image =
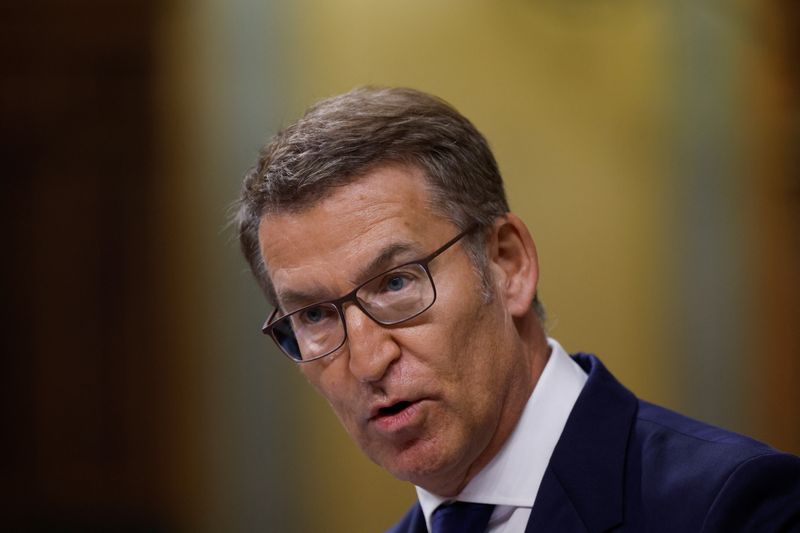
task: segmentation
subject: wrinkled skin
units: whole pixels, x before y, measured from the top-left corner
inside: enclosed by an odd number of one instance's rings
[[[444,496],[456,494],[498,451],[516,423],[549,354],[543,333],[530,308],[538,276],[535,248],[524,224],[512,214],[499,218],[486,242],[495,297],[488,303],[482,301],[480,280],[460,242],[430,263],[438,298],[430,309],[410,321],[391,327],[379,326],[351,303],[345,307],[348,339],[342,348],[322,359],[299,365],[305,376],[328,401],[345,428],[364,453],[399,479],[407,480]],[[386,166],[376,169],[302,212],[264,216],[259,231],[261,250],[282,310],[287,313],[303,305],[338,297],[370,277],[402,263],[425,256],[459,233],[456,226],[430,209],[424,175],[414,167]],[[388,247],[402,242],[407,247],[370,271],[363,270]],[[411,402],[401,413],[388,417],[375,417],[377,409],[401,401]]]

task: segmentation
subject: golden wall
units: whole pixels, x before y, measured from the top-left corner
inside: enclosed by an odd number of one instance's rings
[[[506,180],[511,206],[531,227],[541,262],[540,294],[548,312],[548,329],[570,351],[593,351],[637,395],[798,452],[800,448],[798,381],[798,248],[797,185],[788,169],[790,134],[785,115],[796,106],[776,6],[742,1],[697,5],[685,2],[428,1],[304,0],[291,3],[235,2],[171,3],[160,24],[161,75],[159,103],[165,183],[157,193],[173,228],[171,268],[189,275],[168,288],[178,324],[173,371],[184,387],[171,404],[171,450],[166,470],[177,515],[193,531],[377,531],[390,525],[414,499],[413,488],[392,479],[360,455],[324,404],[257,331],[268,311],[224,227],[227,207],[237,194],[239,179],[266,138],[316,100],[364,84],[412,86],[442,96],[470,118],[489,139]]]

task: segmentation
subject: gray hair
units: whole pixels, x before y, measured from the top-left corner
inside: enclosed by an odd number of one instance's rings
[[[261,150],[257,163],[244,177],[236,218],[241,247],[252,271],[271,303],[277,302],[259,247],[258,228],[263,215],[299,212],[312,206],[334,192],[336,188],[347,185],[379,166],[393,164],[414,166],[422,170],[430,188],[432,208],[462,231],[475,222],[483,231],[475,231],[465,242],[465,248],[482,281],[484,300],[489,301],[493,294],[488,274],[485,246],[486,229],[509,210],[498,166],[486,140],[470,121],[441,99],[413,89],[364,87],[320,101],[307,110],[303,117],[277,133]],[[540,318],[544,319],[544,311],[537,298],[533,306]]]

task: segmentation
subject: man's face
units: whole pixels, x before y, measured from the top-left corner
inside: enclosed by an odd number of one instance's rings
[[[300,365],[301,371],[330,404],[350,435],[370,458],[396,476],[441,493],[460,483],[496,444],[499,427],[504,427],[509,390],[516,387],[514,327],[500,297],[487,304],[481,300],[481,283],[460,241],[429,264],[438,296],[433,306],[416,318],[395,326],[379,326],[352,303],[344,306],[348,340],[338,351],[322,359]],[[400,264],[426,256],[459,233],[453,224],[430,210],[425,180],[419,169],[385,165],[337,191],[310,209],[297,213],[264,216],[259,229],[261,248],[283,314],[305,305],[339,297],[371,277]]]

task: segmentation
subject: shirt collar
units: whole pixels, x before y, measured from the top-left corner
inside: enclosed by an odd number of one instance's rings
[[[443,502],[453,500],[517,507],[532,507],[547,465],[571,411],[587,379],[587,375],[569,356],[557,341],[547,338],[552,353],[523,411],[518,424],[496,456],[470,481],[460,494],[453,498],[443,498],[420,487],[416,487],[417,496],[430,531],[430,518],[434,510]]]

